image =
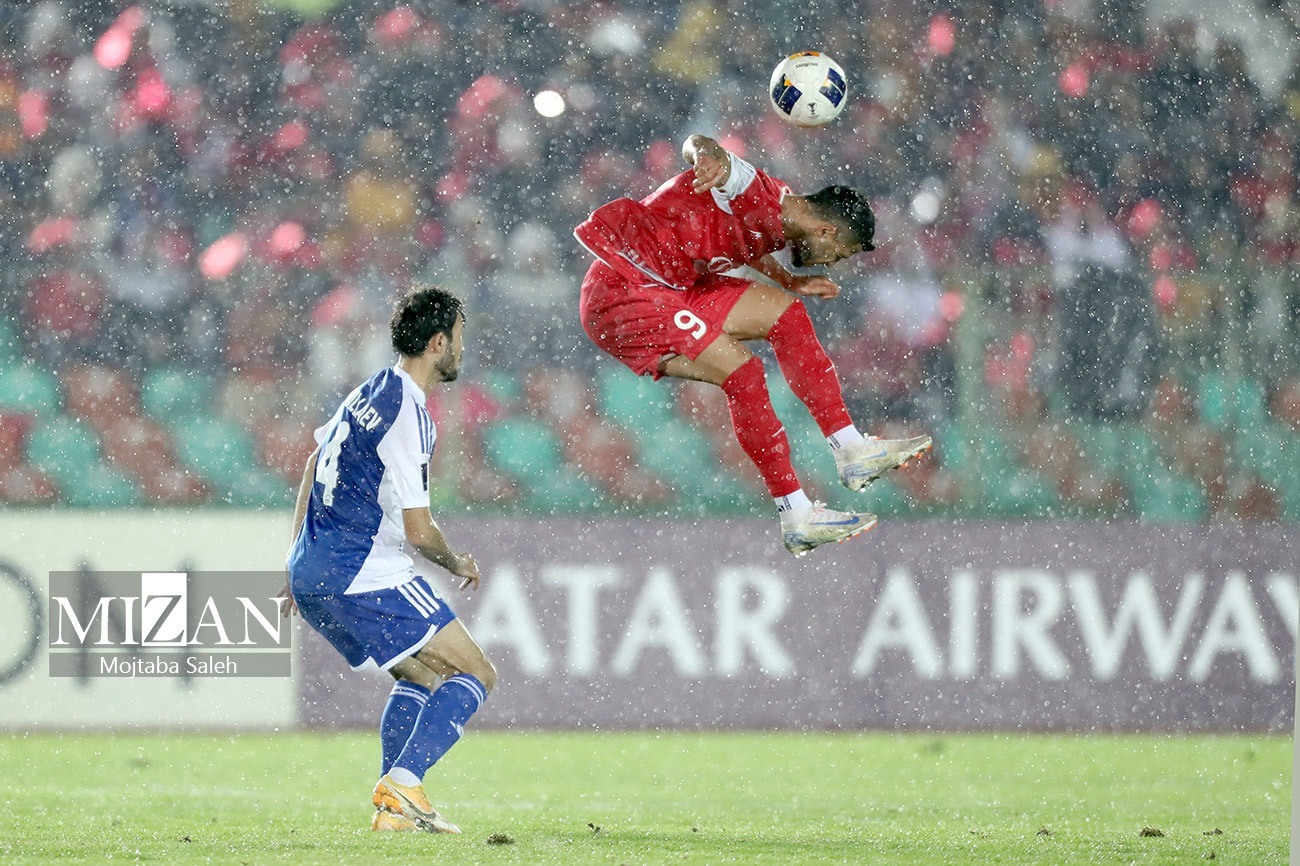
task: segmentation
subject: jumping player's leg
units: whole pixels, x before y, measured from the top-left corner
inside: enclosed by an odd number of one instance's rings
[[[802,301],[792,298],[790,303],[775,321],[766,337],[773,350],[783,374],[792,391],[806,406],[824,436],[831,440],[838,433],[842,436],[862,438],[849,416],[836,370],[816,334],[812,322]]]
[[[742,294],[726,316],[723,333],[693,359],[681,354],[671,357],[660,364],[660,374],[719,384],[726,395],[736,435],[741,445],[759,469],[781,517],[783,544],[797,557],[827,541],[841,541],[872,528],[876,522],[874,515],[837,512],[811,502],[804,492],[793,469],[787,435],[772,406],[761,361],[739,342],[743,339],[757,339],[765,335],[790,299],[775,296],[753,285]]]
[[[801,487],[791,463],[789,442],[784,429],[772,406],[762,362],[730,335],[719,335],[695,360],[680,354],[666,360],[659,369],[663,375],[712,383],[721,387],[727,399],[735,434],[742,448],[758,468],[770,495],[779,503],[800,491]]]
[[[930,437],[923,436],[900,440],[867,439],[855,426],[846,407],[840,382],[834,366],[819,340],[803,302],[774,287],[756,283],[733,312],[738,319],[727,318],[727,332],[748,339],[763,338],[770,343],[782,372],[792,391],[808,409],[834,453],[841,482],[851,490],[861,490],[886,472],[904,464],[931,447]]]
[[[738,341],[769,339],[790,388],[808,408],[826,436],[838,433],[831,445],[861,443],[863,438],[850,420],[834,368],[817,338],[802,302],[776,287],[761,283],[749,283],[724,316],[723,335],[707,351],[722,347],[717,358],[701,355],[696,361],[680,356],[669,359],[661,369],[666,375],[710,381],[725,386],[738,438],[768,480],[763,461],[752,453],[745,428],[753,428],[752,437],[757,448],[770,441],[772,428],[781,426],[772,409],[760,362],[752,361],[756,372],[737,376],[729,388],[723,381],[754,358]],[[794,489],[782,478],[780,484],[767,483],[779,506]],[[781,441],[788,455],[788,444],[781,432]]]
[[[755,463],[781,514],[784,545],[797,556],[828,540],[842,540],[875,525],[875,516],[835,513],[809,501],[793,472],[787,436],[773,409],[762,364],[740,341],[764,338],[792,300],[788,295],[723,275],[684,292],[628,283],[599,261],[591,266],[581,288],[580,307],[584,329],[595,343],[639,375],[670,376],[720,385],[727,399],[737,439],[748,456]]]

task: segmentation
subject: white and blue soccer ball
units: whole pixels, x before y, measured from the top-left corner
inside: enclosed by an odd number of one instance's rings
[[[778,64],[772,75],[769,88],[771,104],[778,115],[788,122],[801,127],[814,127],[823,125],[835,119],[844,109],[847,99],[847,81],[843,70],[831,57],[816,51],[805,51],[790,55]]]

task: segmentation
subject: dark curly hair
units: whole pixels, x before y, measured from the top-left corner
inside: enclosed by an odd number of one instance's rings
[[[847,186],[833,185],[824,188],[804,198],[819,216],[847,228],[860,243],[866,252],[874,249],[873,240],[875,228],[875,216],[867,199],[861,192]]]
[[[449,339],[457,319],[463,316],[463,305],[461,300],[446,290],[436,286],[416,288],[396,302],[390,323],[391,342],[394,349],[403,356],[416,357],[422,355],[431,339],[438,333],[444,333]]]

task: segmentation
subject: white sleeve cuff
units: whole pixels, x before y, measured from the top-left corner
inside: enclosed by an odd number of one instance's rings
[[[756,170],[753,165],[729,152],[731,164],[731,170],[727,181],[718,191],[728,199],[732,199],[744,193],[755,179],[756,175]]]

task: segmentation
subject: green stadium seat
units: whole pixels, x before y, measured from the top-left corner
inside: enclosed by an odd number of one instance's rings
[[[557,470],[563,463],[560,445],[555,433],[544,424],[527,418],[508,418],[485,427],[483,436],[485,453],[494,466],[530,484]]]
[[[212,380],[207,376],[197,372],[179,369],[159,369],[149,371],[144,375],[141,387],[141,400],[144,411],[154,419],[169,426],[175,426],[177,422],[204,415],[211,411],[215,389]]]
[[[1140,485],[1145,478],[1165,472],[1157,447],[1149,432],[1138,424],[1122,424],[1119,428],[1121,437],[1120,476],[1133,487]]]
[[[944,468],[955,473],[963,475],[972,470],[975,462],[975,444],[973,438],[959,422],[936,424],[934,435],[935,444],[939,459]]]
[[[1239,428],[1264,423],[1267,419],[1268,415],[1266,394],[1261,384],[1253,379],[1241,379],[1237,384],[1235,396],[1236,422]]]
[[[751,516],[755,514],[770,514],[772,501],[723,471],[717,471],[713,474],[702,477],[697,489],[688,500],[699,505],[696,513],[711,517],[740,516]]]
[[[639,377],[624,369],[613,369],[602,373],[598,379],[599,415],[638,434],[653,430],[668,420],[672,415],[674,392],[671,384],[662,382],[656,383],[649,377]]]
[[[772,515],[771,500],[748,484],[741,481],[715,463],[711,469],[702,472],[685,485],[676,486],[677,499],[671,503],[656,509],[656,514],[679,519],[693,517],[718,518],[736,516]]]
[[[1139,519],[1148,522],[1200,522],[1206,517],[1207,505],[1204,489],[1192,478],[1154,467],[1143,476],[1132,476],[1134,503]]]
[[[546,514],[573,514],[590,513],[604,504],[603,496],[575,470],[556,468],[539,474],[527,490],[530,509]]]
[[[1082,422],[1071,425],[1071,431],[1079,443],[1086,462],[1093,467],[1109,476],[1118,477],[1123,475],[1125,465],[1128,463],[1125,442],[1125,434],[1119,425],[1101,422]]]
[[[654,430],[653,435],[640,437],[637,458],[640,464],[649,471],[657,475],[684,493],[700,489],[705,479],[716,467],[716,461],[711,444],[699,429],[687,422],[679,419],[671,419]]]
[[[88,468],[101,463],[101,453],[99,441],[94,431],[82,422],[67,416],[58,416],[36,427],[29,435],[26,448],[27,459],[30,463],[66,487],[68,482],[82,476]]]
[[[178,455],[186,465],[214,483],[218,489],[231,489],[246,472],[263,471],[255,459],[252,441],[248,433],[234,423],[215,418],[193,418],[174,428]]]
[[[1284,515],[1287,520],[1300,522],[1300,473],[1293,472],[1284,477],[1277,482],[1272,482],[1273,486],[1280,490]]]
[[[959,477],[973,490],[1008,487],[1022,471],[1013,451],[1002,434],[993,427],[980,427],[977,433],[972,433],[959,423],[937,425],[935,432],[936,448],[941,466]]]
[[[1258,381],[1245,377],[1235,377],[1215,371],[1204,374],[1197,383],[1197,406],[1203,420],[1216,427],[1224,427],[1233,423],[1239,427],[1262,422],[1267,415],[1264,390]]]
[[[232,475],[224,479],[224,488],[218,498],[223,502],[236,507],[253,508],[278,508],[293,505],[295,492],[290,484],[268,472],[253,467]]]
[[[1224,374],[1217,372],[1207,372],[1199,378],[1196,389],[1196,402],[1201,418],[1207,423],[1217,427],[1222,427],[1231,421],[1233,414],[1232,399],[1229,394],[1229,388]]]
[[[914,510],[912,502],[893,481],[885,478],[873,483],[854,498],[841,503],[842,507],[855,511],[864,511],[876,514],[880,518],[905,516]]]
[[[1241,465],[1257,473],[1267,482],[1295,471],[1300,457],[1300,445],[1285,426],[1266,419],[1256,424],[1239,428],[1233,443],[1234,456]]]
[[[501,403],[511,405],[518,401],[521,391],[518,379],[509,371],[496,369],[480,371],[477,379],[492,398]]]
[[[126,476],[100,462],[80,467],[79,471],[59,478],[62,504],[73,507],[88,508],[114,508],[138,505],[140,501],[139,490]]]
[[[58,412],[62,404],[58,382],[54,375],[29,364],[22,364],[0,369],[0,408],[13,410],[39,416],[53,415]]]
[[[23,353],[14,324],[7,318],[0,315],[0,367],[8,368],[19,365],[23,357]]]
[[[986,484],[984,488],[984,502],[989,514],[1000,517],[1043,518],[1051,516],[1061,505],[1059,495],[1035,472],[1028,470],[1020,470],[1002,476],[994,483]]]

